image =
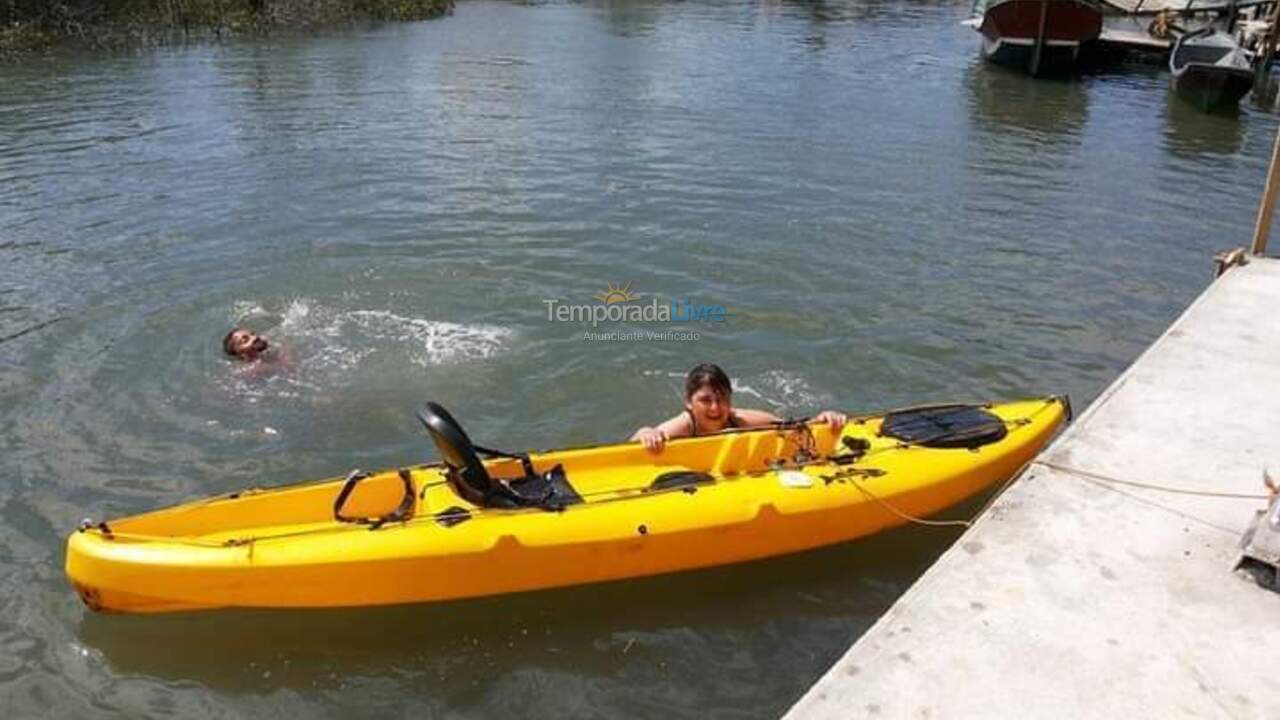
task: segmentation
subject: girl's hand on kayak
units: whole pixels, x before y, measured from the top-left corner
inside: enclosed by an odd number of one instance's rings
[[[848,421],[847,415],[838,411],[828,410],[820,413],[812,419],[816,422],[824,422],[829,424],[833,430],[840,430]]]
[[[660,452],[663,448],[668,438],[666,432],[658,428],[646,427],[641,429],[635,434],[634,438],[643,444],[645,448],[653,452]]]

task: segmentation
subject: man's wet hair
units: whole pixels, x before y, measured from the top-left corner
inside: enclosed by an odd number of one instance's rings
[[[232,340],[235,333],[243,329],[239,327],[234,327],[225,335],[222,341],[222,347],[225,353],[229,356],[234,357],[238,356],[232,346]]]
[[[684,394],[686,399],[691,398],[700,388],[707,386],[721,398],[726,398],[730,397],[732,390],[729,377],[721,367],[711,363],[702,363],[690,370],[685,379]]]

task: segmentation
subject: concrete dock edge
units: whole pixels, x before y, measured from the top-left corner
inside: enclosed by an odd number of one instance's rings
[[[1067,429],[948,551],[869,629],[787,713],[788,718],[882,717],[897,718],[1094,718],[1121,717],[1280,718],[1280,596],[1234,570],[1241,535],[1265,503],[1261,472],[1267,464],[1280,477],[1280,260],[1256,259],[1220,278]]]

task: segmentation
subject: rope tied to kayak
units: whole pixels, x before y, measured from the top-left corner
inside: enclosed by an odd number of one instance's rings
[[[865,496],[883,506],[897,516],[911,523],[931,527],[958,527],[971,528],[995,503],[1015,480],[1019,478],[1036,459],[1033,457],[1008,476],[977,512],[970,519],[940,520],[932,520],[916,516],[906,512],[873,493],[857,478],[850,478],[850,482]],[[1073,418],[1069,398],[1062,396],[1046,403],[1028,416],[1001,421],[1011,431],[1030,425],[1036,417],[1049,408],[1053,402],[1060,402],[1065,406],[1068,422]],[[872,451],[867,455],[873,455],[886,450],[901,450],[913,447],[922,447],[924,442],[902,442],[893,447]]]
[[[901,510],[892,504],[868,490],[858,479],[849,478],[850,483],[869,499],[881,505],[900,518],[912,523],[926,526],[939,527],[957,526],[968,528],[973,524],[973,520],[931,520],[912,515]]]
[[[981,516],[985,514],[1014,481],[1021,476],[1026,469],[1034,460],[1025,463],[1007,478],[980,509],[968,520],[960,519],[932,520],[909,514],[868,490],[858,479],[850,478],[851,484],[867,497],[883,506],[898,517],[914,524],[932,527],[963,527],[967,529],[972,527]]]
[[[1036,464],[1052,470],[1080,476],[1094,482],[1129,486],[1163,492],[1204,497],[1213,497],[1229,499],[1268,500],[1271,495],[1264,493],[1245,493],[1203,490],[1177,487],[1122,479],[1098,473],[1062,466],[1048,461],[1032,459],[1011,474],[980,510],[968,520],[930,520],[909,514],[873,493],[856,477],[847,478],[850,483],[868,498],[883,506],[898,517],[915,524],[937,527],[959,526],[970,529],[991,507],[1016,479],[1020,477],[1030,465]]]

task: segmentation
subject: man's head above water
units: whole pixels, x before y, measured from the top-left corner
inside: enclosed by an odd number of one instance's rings
[[[245,361],[250,361],[256,359],[268,349],[269,345],[266,339],[246,329],[238,327],[233,329],[224,336],[222,346],[225,353],[230,356]]]

